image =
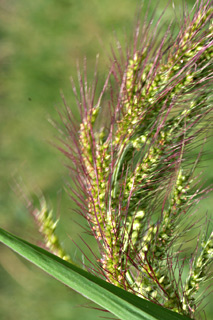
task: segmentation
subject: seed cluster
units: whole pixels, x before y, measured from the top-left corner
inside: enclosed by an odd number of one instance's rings
[[[212,232],[210,236],[206,241],[202,241],[201,246],[201,251],[197,258],[194,259],[193,264],[191,268],[189,276],[186,281],[184,288],[184,296],[182,301],[183,309],[186,313],[195,312],[196,308],[195,294],[196,294],[199,288],[200,284],[206,280],[206,273],[207,275],[206,269],[210,266],[208,265],[212,262],[213,254],[213,234]]]
[[[94,106],[94,96],[88,99],[87,80],[84,87],[80,78],[81,92],[81,100],[79,104],[81,112],[81,121],[80,130],[71,134],[71,139],[76,136],[74,149],[70,147],[75,156],[65,153],[75,162],[73,166],[80,165],[77,181],[85,196],[80,198],[82,202],[82,215],[87,219],[90,228],[98,243],[101,257],[98,261],[99,268],[107,281],[179,313],[195,319],[196,309],[196,294],[200,283],[205,277],[210,261],[212,238],[203,241],[201,253],[195,258],[190,270],[190,274],[186,281],[182,281],[182,271],[176,272],[179,261],[179,252],[175,251],[176,240],[180,238],[179,229],[182,220],[187,219],[187,215],[192,206],[205,191],[199,191],[194,174],[194,168],[199,160],[187,162],[189,152],[205,129],[204,119],[211,112],[210,97],[211,63],[213,57],[212,44],[212,26],[211,22],[212,12],[211,2],[207,0],[200,2],[191,21],[188,16],[184,18],[180,32],[175,39],[171,39],[168,32],[155,50],[156,36],[152,36],[151,23],[145,29],[142,40],[143,46],[127,52],[126,65],[119,64],[119,57],[113,61],[112,74],[119,90],[108,103],[110,116],[108,129],[98,126],[98,120],[102,114],[102,98],[106,85],[101,94],[98,105]],[[45,221],[52,221],[47,212],[40,224],[45,226]],[[50,231],[55,226],[48,222]]]
[[[65,251],[61,245],[58,237],[55,233],[56,228],[58,221],[58,220],[55,221],[53,217],[52,211],[48,209],[46,204],[43,200],[41,204],[41,209],[36,211],[35,217],[39,225],[39,230],[40,232],[43,236],[45,240],[45,244],[48,249],[53,253],[63,259],[67,261],[72,262],[70,257]]]
[[[209,43],[212,36],[212,26],[205,28],[212,14],[212,9],[207,6],[196,13],[192,21],[182,30],[165,56],[164,38],[159,49],[153,57],[150,53],[149,44],[140,51],[135,51],[133,59],[129,59],[127,68],[122,79],[122,96],[119,106],[113,118],[112,131],[109,137],[104,139],[103,131],[95,132],[94,126],[100,107],[90,108],[83,118],[80,130],[80,145],[86,180],[88,211],[86,218],[92,226],[93,233],[102,246],[101,266],[105,273],[107,281],[155,301],[174,311],[192,316],[194,310],[191,306],[194,302],[194,293],[197,289],[196,275],[203,272],[198,267],[206,264],[203,257],[199,258],[192,269],[191,274],[182,291],[172,276],[172,271],[168,273],[168,261],[172,260],[169,253],[178,234],[178,225],[181,216],[185,214],[192,203],[193,195],[193,181],[189,170],[184,169],[182,165],[183,159],[187,147],[193,140],[195,136],[194,128],[204,115],[209,112],[209,105],[206,96],[208,91],[199,88],[203,78],[207,81],[209,66],[212,56],[212,49]],[[150,221],[150,212],[156,208],[153,199],[157,196],[166,199],[160,218],[157,222]],[[166,190],[169,180],[171,190]],[[204,247],[207,248],[210,240],[206,241]],[[134,260],[138,262],[135,266]]]

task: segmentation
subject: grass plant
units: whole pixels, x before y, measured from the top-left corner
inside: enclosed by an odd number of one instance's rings
[[[153,27],[153,17],[149,18],[145,15],[144,22],[137,25],[132,45],[123,50],[117,41],[117,48],[112,50],[109,72],[101,93],[97,95],[97,72],[95,72],[94,81],[90,86],[87,79],[86,62],[82,72],[79,68],[79,90],[72,84],[81,119],[80,126],[64,98],[64,110],[59,112],[64,128],[58,148],[65,154],[68,160],[67,164],[76,187],[71,190],[71,198],[77,203],[77,212],[86,219],[89,233],[95,238],[99,249],[98,255],[93,254],[93,262],[90,258],[83,266],[91,274],[104,280],[120,290],[126,292],[137,301],[148,301],[169,311],[175,320],[178,313],[182,318],[201,319],[205,313],[202,307],[203,289],[202,284],[210,280],[210,265],[212,261],[212,252],[213,236],[206,224],[196,216],[196,207],[200,200],[206,196],[212,187],[204,187],[199,172],[199,166],[202,159],[202,148],[209,135],[212,106],[211,93],[212,71],[212,1],[197,0],[191,14],[186,9],[179,26],[178,34],[174,34],[172,23],[159,40],[160,18]],[[72,257],[65,252],[55,231],[56,224],[44,200],[42,200],[40,209],[36,209],[28,202],[31,211],[44,238],[45,247],[59,257],[73,264]],[[23,242],[20,247],[15,245],[18,239],[12,238],[1,230],[1,241],[39,266],[36,259],[44,259],[45,253]],[[155,315],[151,314],[145,316],[133,307],[135,319],[154,319]],[[123,313],[116,312],[114,307],[107,309],[123,319],[127,319],[124,306]],[[29,250],[36,250],[37,258],[30,258]],[[159,311],[156,306],[156,319],[162,319]],[[191,230],[196,236],[196,245],[192,240]],[[104,301],[92,299],[104,307]],[[19,249],[26,244],[26,251]],[[189,243],[190,251],[184,244]],[[55,259],[58,263],[62,264],[61,260]],[[207,286],[206,295],[210,291]]]

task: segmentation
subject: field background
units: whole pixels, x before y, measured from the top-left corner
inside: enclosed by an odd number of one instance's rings
[[[0,113],[0,226],[13,233],[35,243],[40,239],[32,218],[24,207],[18,196],[13,192],[15,179],[22,180],[30,192],[40,187],[54,211],[55,216],[60,215],[60,222],[57,230],[65,247],[78,262],[82,255],[70,239],[71,238],[82,246],[79,236],[83,231],[73,220],[79,220],[72,211],[73,205],[64,189],[66,182],[70,182],[67,171],[63,164],[65,158],[48,142],[56,142],[57,132],[48,121],[49,118],[58,119],[56,108],[60,109],[62,105],[60,90],[64,92],[66,99],[75,112],[76,108],[70,82],[70,76],[76,79],[76,64],[78,60],[81,66],[86,55],[87,59],[88,78],[92,79],[97,52],[100,56],[99,67],[100,89],[107,73],[108,57],[114,33],[123,43],[126,35],[132,35],[135,17],[140,1],[136,0],[35,0],[0,0],[0,96],[1,100]],[[93,306],[86,299],[54,280],[1,245],[0,250],[0,320],[91,320],[108,314],[87,307]],[[170,4],[163,18],[166,25],[182,10],[182,1],[176,0],[174,10]],[[150,13],[154,10],[157,2],[159,3],[156,13],[157,18],[168,1],[154,0],[150,1]],[[210,197],[202,203],[202,213],[209,212],[213,203]],[[209,170],[206,174],[207,184],[213,182],[213,173]],[[95,242],[90,238],[83,237],[95,251]],[[187,0],[190,9],[195,1]],[[210,161],[204,164],[208,167],[213,163]],[[206,317],[210,320],[210,308]],[[209,150],[212,144],[208,143]]]

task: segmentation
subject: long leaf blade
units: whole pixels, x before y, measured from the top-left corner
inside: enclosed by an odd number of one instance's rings
[[[49,274],[53,277],[86,297],[109,311],[123,320],[185,320],[189,319],[189,318],[173,312],[146,300],[140,298],[97,277],[65,261],[43,249],[15,236],[0,228],[0,241],[19,254]]]

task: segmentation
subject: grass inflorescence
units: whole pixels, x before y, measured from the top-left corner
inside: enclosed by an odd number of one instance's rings
[[[79,71],[80,97],[74,87],[81,117],[80,127],[76,124],[70,108],[66,105],[66,114],[61,116],[66,128],[66,139],[61,149],[69,159],[69,167],[76,184],[75,199],[81,213],[87,221],[91,232],[97,240],[100,255],[91,270],[95,271],[108,281],[124,289],[179,313],[194,318],[199,317],[197,296],[201,283],[207,279],[212,255],[212,234],[199,242],[194,254],[190,258],[181,242],[192,228],[196,226],[193,208],[211,189],[202,187],[195,170],[200,160],[200,153],[193,159],[189,153],[208,133],[212,108],[210,87],[212,75],[212,1],[196,1],[192,17],[186,12],[181,22],[179,33],[173,36],[171,24],[160,42],[158,38],[159,20],[153,30],[152,20],[137,27],[133,46],[124,51],[112,52],[110,71],[100,96],[96,99],[96,78],[91,88],[87,83],[86,74]],[[47,216],[40,214],[39,218],[40,226],[45,230]],[[189,276],[184,276],[184,265],[190,265]],[[107,102],[103,97],[108,91],[111,97]],[[52,238],[45,234],[49,243]]]

